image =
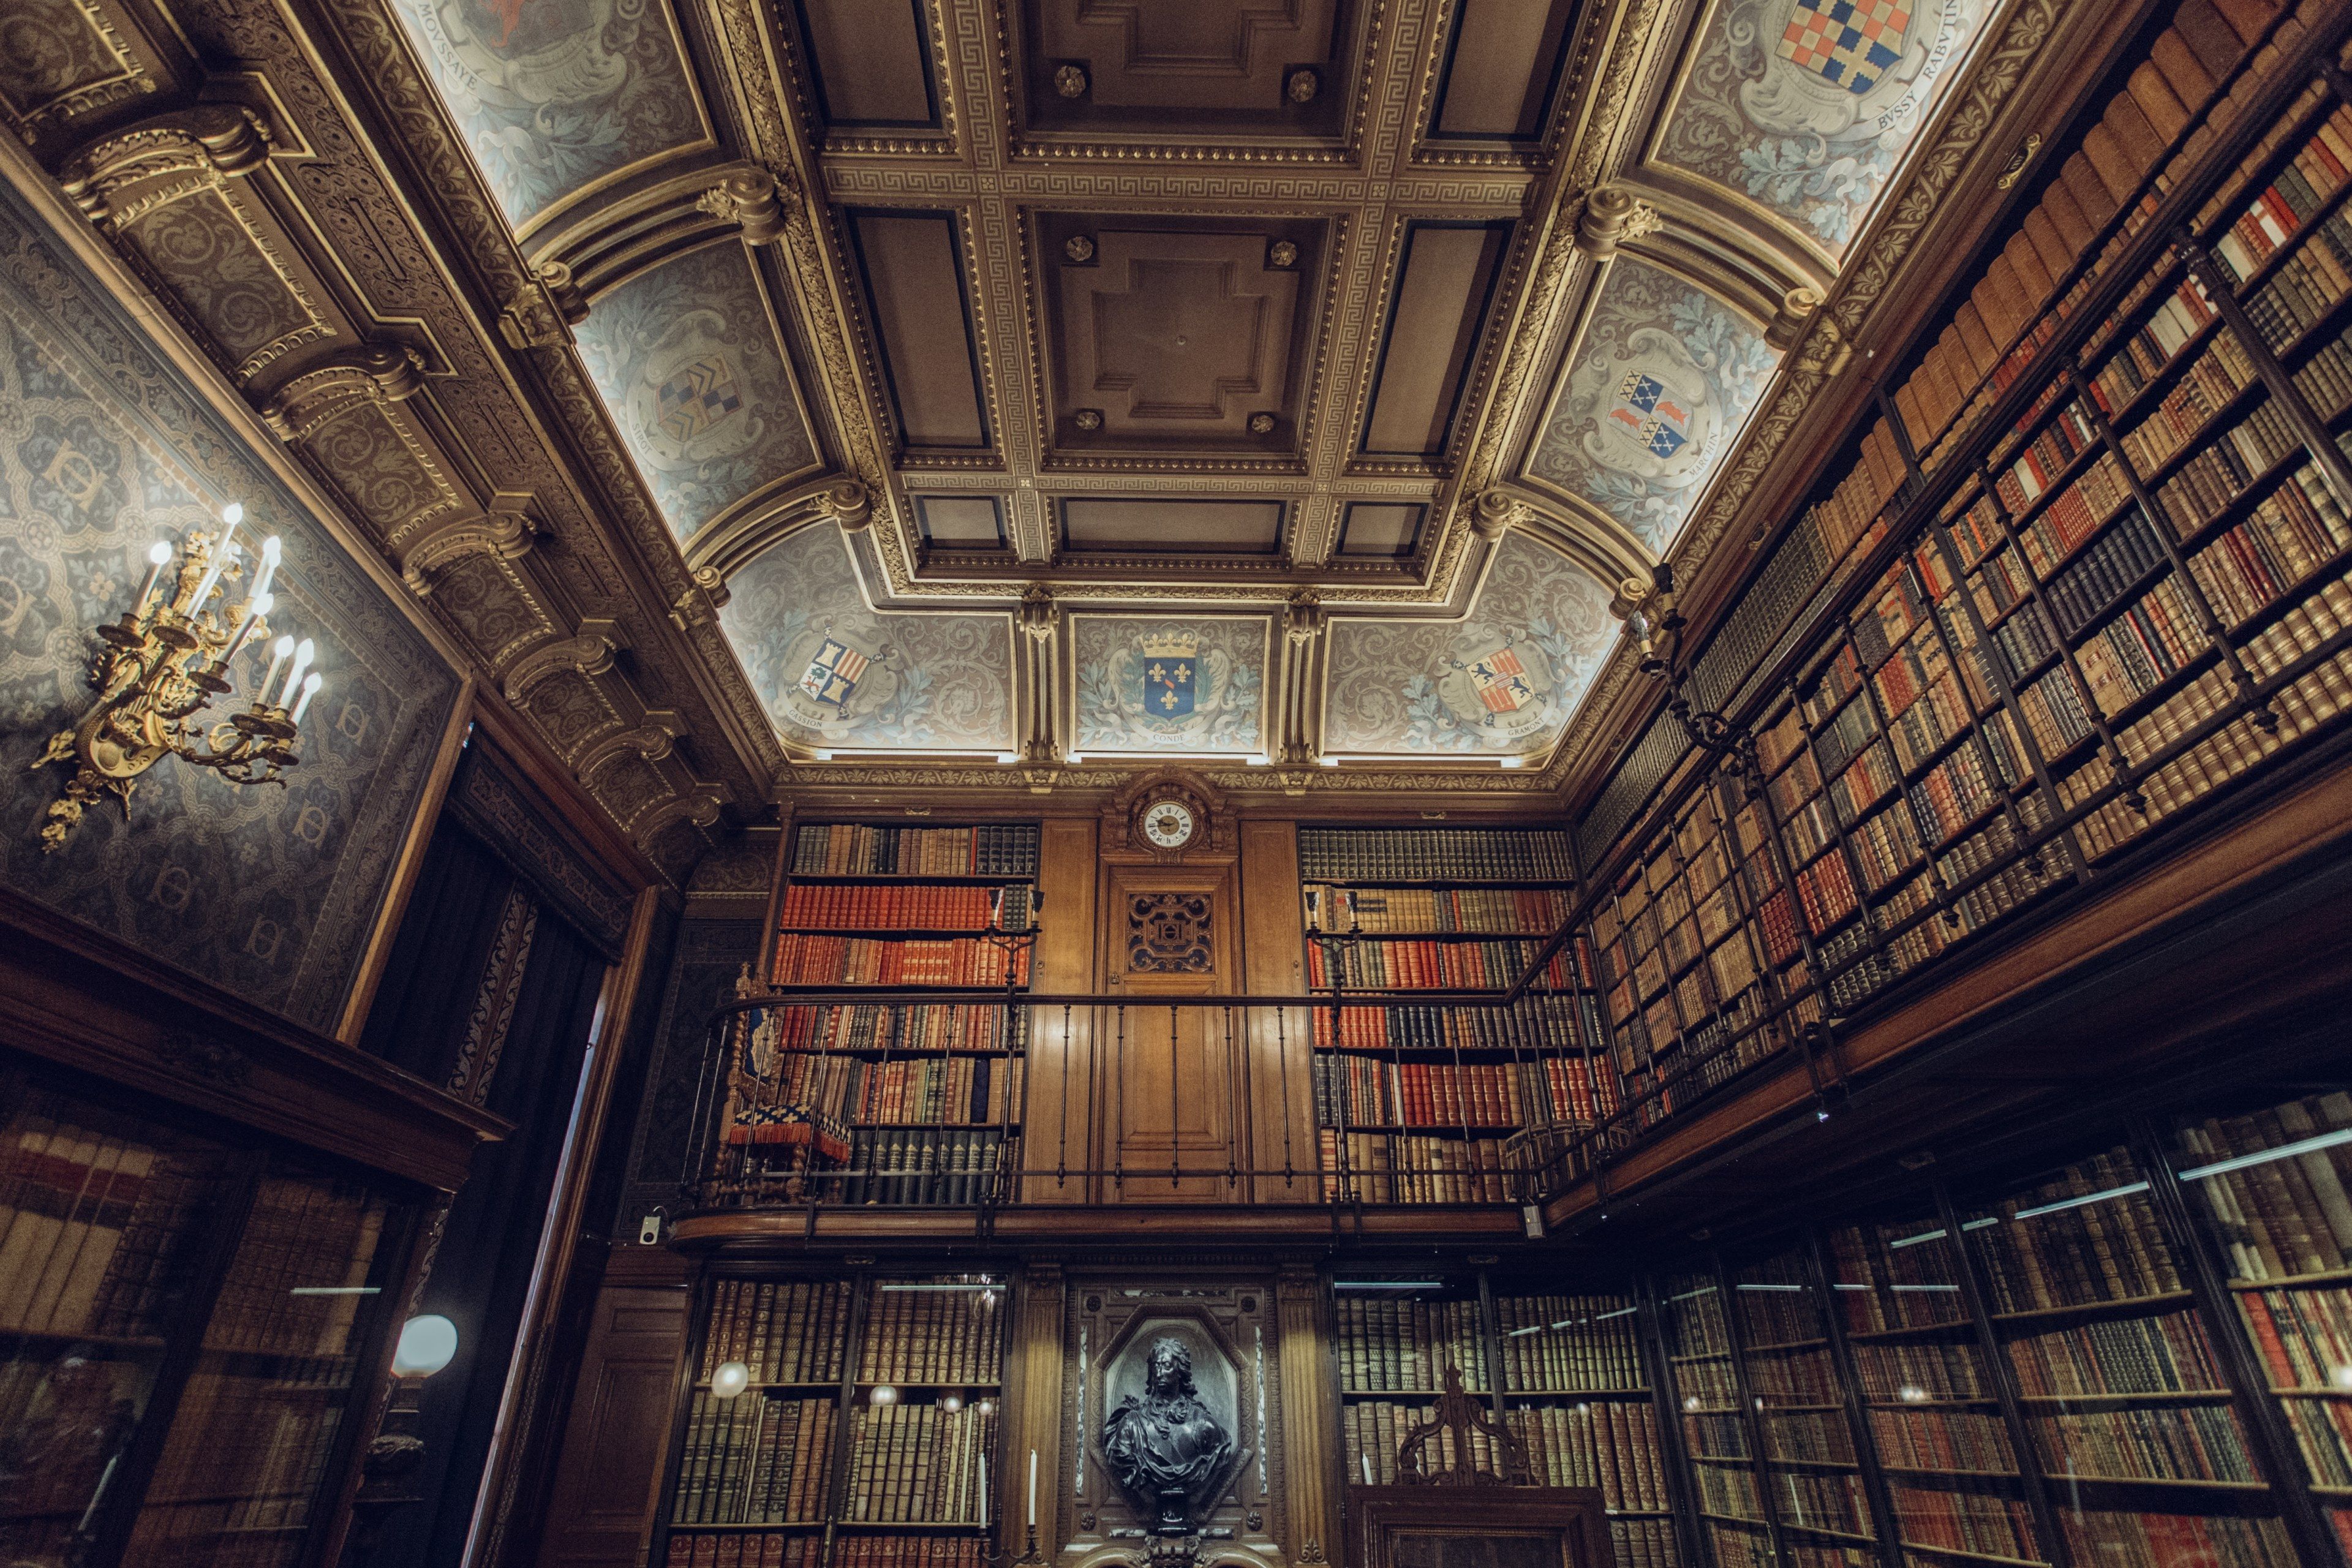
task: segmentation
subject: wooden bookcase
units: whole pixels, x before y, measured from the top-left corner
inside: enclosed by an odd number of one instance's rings
[[[805,1201],[863,1205],[975,1205],[998,1202],[1021,1163],[1029,1011],[1000,1003],[920,1002],[921,992],[1001,990],[1008,1004],[1028,989],[1037,924],[1038,826],[1034,822],[913,826],[814,822],[796,826],[779,893],[765,974],[772,989],[870,987],[892,999],[870,1004],[787,1004],[736,1015],[730,1020],[720,1153],[709,1199],[721,1205]]]
[[[1456,1273],[1385,1267],[1341,1270],[1333,1279],[1333,1347],[1345,1485],[1349,1498],[1385,1494],[1401,1480],[1395,1472],[1398,1443],[1412,1426],[1432,1420],[1448,1366],[1459,1370],[1465,1390],[1491,1400],[1495,1415],[1521,1444],[1536,1487],[1595,1490],[1603,1506],[1615,1561],[1625,1568],[1675,1568],[1686,1559],[1672,1517],[1676,1483],[1661,1436],[1650,1346],[1639,1298],[1631,1289],[1555,1291],[1549,1280],[1497,1279],[1484,1271]],[[1473,1434],[1473,1454],[1435,1457],[1499,1473],[1503,1466],[1482,1435]]]
[[[1298,831],[1307,987],[1319,998],[1313,1014],[1315,1106],[1325,1194],[1371,1204],[1504,1203],[1517,1198],[1506,1157],[1508,1142],[1532,1128],[1582,1127],[1613,1106],[1614,1076],[1599,1068],[1589,948],[1552,952],[1528,993],[1508,1009],[1411,1005],[1415,990],[1506,990],[1538,959],[1567,916],[1575,886],[1566,832],[1544,828],[1303,826]]]
[[[728,1268],[703,1279],[692,1310],[692,1337],[651,1561],[676,1568],[975,1568],[994,1560],[1001,1469],[997,1436],[1013,1311],[1006,1278],[987,1272],[828,1271],[821,1275]],[[713,1390],[713,1374],[732,1361],[751,1373],[742,1393],[724,1398]]]
[[[1765,1061],[1812,1049],[1812,1036],[2039,908],[2149,863],[2167,827],[2209,803],[2233,799],[2340,736],[2352,699],[2352,81],[2341,68],[2346,19],[2257,3],[2152,23],[2082,119],[2082,151],[2053,163],[1981,255],[1945,326],[1889,365],[1886,395],[1793,512],[1680,672],[1680,696],[1729,726],[1719,755],[1706,756],[1662,712],[1581,816],[1577,835],[1623,1110],[1612,1137],[1655,1127]],[[1573,1179],[1590,1161],[1570,1157],[1553,1179]]]

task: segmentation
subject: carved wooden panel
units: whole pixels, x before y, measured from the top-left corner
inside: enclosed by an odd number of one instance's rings
[[[1028,123],[1036,129],[1117,133],[1210,127],[1263,134],[1329,135],[1339,124],[1354,79],[1345,68],[1353,8],[1344,0],[1205,0],[1180,5],[1141,0],[1028,0],[1024,7],[1030,47],[1024,61]]]
[[[684,1289],[606,1286],[597,1300],[582,1375],[561,1453],[540,1562],[546,1568],[632,1568],[642,1560],[661,1481],[679,1363],[685,1355],[688,1295]]]
[[[1238,990],[1232,937],[1232,868],[1228,866],[1114,865],[1107,868],[1102,964],[1105,976],[1128,1002],[1095,1022],[1097,1046],[1118,1065],[1104,1076],[1099,1120],[1111,1180],[1097,1184],[1097,1202],[1231,1201],[1241,1196],[1241,1182],[1225,1174],[1231,1166],[1245,1163],[1246,1116],[1242,1087],[1248,1045],[1242,1017],[1205,1009],[1154,1006],[1154,998]]]
[[[1189,974],[1208,973],[1213,969],[1212,906],[1209,898],[1196,893],[1160,891],[1130,894],[1127,900],[1127,948],[1129,971],[1139,973]]]

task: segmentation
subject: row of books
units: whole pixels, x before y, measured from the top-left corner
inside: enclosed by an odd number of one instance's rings
[[[2352,402],[2352,327],[2347,327],[2343,333],[2316,344],[2305,363],[2293,373],[2292,381],[2306,402],[2319,416],[2332,424]]]
[[[1990,1398],[1980,1350],[1972,1342],[1871,1342],[1856,1343],[1851,1348],[1864,1398],[1873,1402],[1896,1402],[1974,1400]]]
[[[1031,924],[1034,894],[1027,885],[982,886],[908,884],[792,884],[781,903],[778,924],[782,928],[971,930],[1027,931]]]
[[[1776,1397],[1769,1389],[1760,1395],[1766,1402],[1758,1417],[1764,1426],[1764,1454],[1769,1462],[1783,1464],[1822,1464],[1851,1465],[1855,1462],[1854,1442],[1843,1411],[1787,1408],[1790,1397],[1784,1390]],[[1840,1400],[1837,1384],[1832,1380],[1818,1403],[1834,1405]],[[1766,1388],[1764,1379],[1757,1378],[1756,1387]]]
[[[2242,284],[2315,216],[2346,181],[2347,166],[2352,166],[2352,111],[2340,105],[2312,127],[2308,138],[2263,190],[2254,193],[2232,223],[2211,237],[2210,249],[2233,283]]]
[[[977,939],[897,940],[788,933],[778,936],[772,979],[778,985],[850,985],[983,987],[1028,984],[1031,953],[1027,943],[997,943]]]
[[[2352,1487],[2352,1407],[2336,1399],[2284,1401],[2287,1422],[2315,1484],[2336,1487]]]
[[[1001,1129],[973,1131],[895,1130],[859,1131],[854,1134],[847,1168],[824,1175],[824,1195],[841,1204],[891,1205],[968,1205],[981,1203],[997,1191],[999,1171],[1006,1162],[1007,1140]]]
[[[780,1054],[764,1061],[756,1056],[749,1066],[770,1103],[790,1103],[819,1117],[851,1125],[992,1125],[1020,1119],[1024,1061],[981,1056],[919,1056],[891,1059],[796,1052]]]
[[[1573,869],[1565,832],[1551,829],[1301,827],[1297,833],[1302,881],[1348,884],[1434,880],[1490,881],[1546,880],[1571,883]]]
[[[1863,1491],[1862,1479],[1857,1473],[1774,1468],[1769,1474],[1775,1511],[1784,1528],[1792,1526],[1830,1531],[1845,1535],[1869,1535],[1872,1530],[1871,1513]]]
[[[2043,1471],[2053,1479],[2079,1477],[2252,1481],[2258,1479],[2234,1411],[2224,1403],[2155,1409],[2102,1410],[2033,1415],[2032,1426]]]
[[[2284,351],[2323,319],[2352,287],[2352,224],[2340,208],[2326,218],[2254,293],[2244,298],[2247,313],[2265,342],[2275,352]]]
[[[665,1560],[666,1568],[819,1568],[824,1542],[821,1534],[689,1533],[676,1531],[670,1535]],[[979,1568],[976,1556],[969,1568]]]
[[[2263,402],[2232,426],[2224,437],[2200,446],[2193,456],[2179,464],[2156,490],[2158,505],[2178,535],[2187,536],[2232,502],[2256,479],[2263,475],[2300,447],[2300,438],[2284,413],[2274,403]]]
[[[714,1282],[698,1380],[707,1384],[718,1366],[734,1361],[746,1364],[751,1384],[837,1384],[841,1376],[850,1288],[838,1281],[754,1281],[723,1279]]]
[[[1964,1491],[1922,1485],[1908,1478],[1895,1476],[1888,1480],[1897,1537],[1906,1543],[2011,1562],[2034,1562],[2043,1560],[2031,1507],[2021,1499],[1979,1491]],[[1912,1558],[1913,1563],[1926,1563],[1929,1559]]]
[[[1514,1392],[1631,1391],[1649,1384],[1637,1338],[1637,1308],[1622,1297],[1549,1295],[1496,1297],[1506,1389]]]
[[[2242,520],[2189,557],[2190,572],[2225,626],[2238,627],[2352,546],[2352,520],[2315,468],[2306,464],[2263,497]]]
[[[1306,927],[1310,931],[1360,931],[1370,933],[1471,932],[1550,934],[1567,917],[1573,899],[1567,889],[1352,889],[1308,883],[1303,889]]]
[[[1001,1378],[1003,1316],[1000,1293],[992,1288],[957,1288],[950,1286],[884,1286],[877,1288],[869,1303],[857,1377],[861,1383],[992,1385]]]
[[[2129,1319],[2098,1321],[2011,1341],[2007,1349],[2021,1392],[2029,1396],[2061,1397],[2129,1394],[2213,1391],[2223,1385],[2201,1321],[2192,1311],[2176,1310]]]
[[[939,1404],[891,1403],[863,1407],[856,1415],[851,1443],[845,1519],[854,1521],[944,1523],[980,1522],[988,1508],[986,1456],[992,1452],[995,1412],[971,1405],[951,1410]]]
[[[188,1178],[150,1144],[28,1113],[18,1119],[14,1137],[0,1153],[0,1331],[136,1337],[160,1334],[164,1298],[180,1251]]]
[[[2297,1099],[2259,1112],[2214,1118],[2181,1130],[2182,1161],[2194,1170],[2239,1160],[2250,1163],[2200,1175],[2189,1187],[2200,1195],[2231,1256],[2234,1275],[2248,1280],[2274,1279],[2352,1268],[2352,1192],[2345,1182],[2352,1142],[2336,1142],[2290,1157],[2259,1158],[2291,1146],[2352,1131],[2352,1094],[2336,1091]],[[2347,1352],[2330,1364],[2352,1365],[2352,1319],[2339,1319]],[[2340,1300],[2321,1309],[2331,1314],[2343,1310]]]
[[[2112,418],[2135,401],[2144,388],[2162,375],[2174,357],[2218,317],[2218,310],[2201,281],[2190,274],[2156,297],[2156,301],[2119,341],[2111,341],[2110,355],[2088,382],[2093,399]]]
[[[1543,942],[1528,939],[1438,942],[1400,937],[1332,942],[1310,937],[1307,948],[1309,988],[1338,986],[1354,989],[1508,989],[1542,951]],[[1564,991],[1576,984],[1566,950],[1553,953],[1536,974],[1534,984]]]
[[[1447,1064],[1383,1060],[1373,1056],[1318,1055],[1314,1060],[1316,1113],[1319,1126],[1440,1128],[1451,1126],[1519,1127],[1528,1123],[1527,1105],[1546,1105],[1540,1062]]]
[[[2248,1290],[2239,1293],[2238,1304],[2274,1387],[2345,1392],[2346,1369],[2352,1368],[2352,1297],[2340,1289],[2305,1289],[2287,1290]]]
[[[1022,1050],[1026,1045],[1029,1018],[1027,1007],[986,1004],[918,1004],[903,1005],[787,1005],[751,1010],[742,1015],[744,1060],[767,1060],[785,1052],[867,1051],[922,1052]]]
[[[2237,338],[2226,332],[2216,335],[2206,348],[2189,363],[2172,387],[2128,429],[2118,434],[2118,443],[2135,472],[2151,475],[2171,456],[2201,433],[2203,426],[2258,378],[2258,374]]]
[[[1335,1297],[1334,1315],[1342,1390],[1349,1392],[1436,1392],[1443,1389],[1448,1368],[1459,1372],[1465,1389],[1478,1393],[1487,1388],[1480,1306],[1476,1300],[1439,1300],[1378,1299],[1342,1291]]]
[[[1344,1135],[1345,1165],[1342,1169],[1342,1134],[1328,1127],[1318,1131],[1322,1197],[1327,1201],[1351,1201],[1368,1204],[1423,1205],[1498,1204],[1514,1201],[1512,1184],[1505,1175],[1500,1138],[1467,1138],[1351,1131]]]
[[[1890,1468],[1986,1474],[2015,1474],[2018,1461],[2004,1422],[1997,1415],[1980,1412],[1874,1408],[1868,1413],[1871,1434],[1880,1462]]]
[[[794,875],[1034,876],[1038,865],[1039,830],[1034,824],[1004,824],[961,827],[898,827],[845,824],[803,824],[797,828],[791,870]]]
[[[1991,1308],[1996,1313],[2017,1312],[2085,1302],[2150,1296],[2182,1289],[2180,1277],[2134,1163],[2126,1152],[2118,1150],[2080,1162],[2043,1185],[2006,1200],[1992,1223],[1969,1232],[1990,1277]],[[2035,1210],[2021,1220],[2018,1210]]]
[[[1681,1559],[1671,1520],[1611,1519],[1609,1524],[1613,1560],[1619,1568],[1678,1568]]]
[[[1655,1413],[1651,1405],[1601,1402],[1568,1407],[1513,1408],[1507,1413],[1507,1427],[1522,1445],[1536,1485],[1568,1488],[1599,1488],[1605,1508],[1612,1511],[1664,1512],[1670,1508],[1663,1474]]]
[[[826,1510],[836,1407],[833,1399],[773,1397],[757,1393],[720,1399],[706,1389],[695,1390],[670,1510],[673,1523],[775,1523],[822,1520]]]
[[[1529,994],[1509,1006],[1445,1006],[1409,1004],[1315,1005],[1310,1012],[1314,1045],[1318,1049],[1506,1049],[1529,1055],[1562,1049],[1598,1033],[1589,999]]]
[[[982,1568],[996,1559],[988,1541],[979,1536],[874,1536],[852,1534],[836,1539],[830,1568]]]
[[[2213,1564],[2215,1568],[2294,1568],[2299,1559],[2280,1521],[2274,1517],[2254,1518],[2148,1512],[2096,1511],[2066,1507],[2060,1510],[2060,1524],[2074,1562],[2112,1564],[2118,1568],[2172,1568],[2178,1564]]]

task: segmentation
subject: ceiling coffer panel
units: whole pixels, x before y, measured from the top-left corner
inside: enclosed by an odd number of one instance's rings
[[[903,449],[976,450],[992,446],[983,392],[983,375],[955,212],[853,207],[845,213],[866,312],[877,336],[898,445]]]
[[[1279,552],[1286,506],[1279,500],[1227,500],[1072,498],[1060,503],[1061,549],[1066,555],[1093,552],[1276,556]]]
[[[1018,0],[1023,37],[1018,86],[1025,130],[1092,135],[1208,133],[1222,136],[1333,138],[1344,124],[1347,94],[1355,87],[1354,54],[1360,6],[1350,0]]]
[[[992,496],[919,496],[913,500],[922,542],[927,551],[953,552],[1000,552],[1009,547],[1002,499]]]
[[[1578,6],[1574,0],[1553,0],[1548,6],[1527,0],[1458,0],[1452,14],[1436,100],[1427,133],[1431,141],[1504,142],[1531,145],[1541,138],[1563,71]]]
[[[1349,503],[1344,513],[1335,556],[1350,560],[1396,561],[1412,557],[1417,549],[1428,509],[1421,504],[1359,501]]]
[[[1328,227],[1319,219],[1154,218],[1045,213],[1033,223],[1046,290],[1045,344],[1055,450],[1089,456],[1234,458],[1295,455],[1297,446],[1317,282],[1327,247]]]
[[[931,43],[924,0],[793,0],[817,113],[828,132],[897,132],[941,129],[937,82],[932,69]]]
[[[1407,226],[1396,284],[1383,331],[1360,448],[1366,456],[1437,458],[1444,453],[1483,331],[1514,225],[1500,221],[1483,224],[1414,222]]]

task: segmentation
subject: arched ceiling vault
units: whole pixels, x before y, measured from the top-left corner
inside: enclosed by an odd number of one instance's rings
[[[1208,0],[1140,8],[1063,0],[604,0],[562,8],[495,0],[384,0],[513,235],[736,656],[793,764],[894,752],[1038,764],[1079,756],[1174,755],[1364,769],[1439,757],[1538,775],[1617,654],[1610,594],[1662,561],[1703,562],[1837,355],[1873,320],[1889,277],[2068,3],[2059,0]]]

